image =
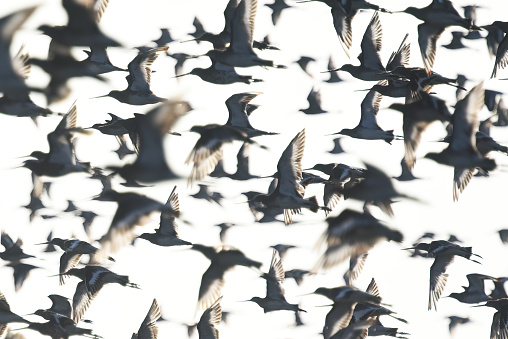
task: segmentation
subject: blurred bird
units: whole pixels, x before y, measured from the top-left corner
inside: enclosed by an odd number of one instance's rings
[[[266,4],[264,5],[272,9],[272,14],[271,16],[273,25],[276,26],[279,21],[281,14],[285,9],[290,8],[293,6],[287,4],[284,0],[274,0],[274,2],[270,4]]]
[[[72,141],[75,133],[88,134],[86,130],[76,127],[77,117],[77,109],[75,102],[64,116],[53,132],[50,132],[47,137],[49,146],[49,152],[45,153],[38,151],[33,152],[29,155],[37,160],[26,160],[23,166],[29,169],[37,176],[42,176],[59,177],[74,172],[87,172],[89,169],[89,164],[78,162],[75,157],[74,148]]]
[[[211,203],[214,202],[221,206],[221,202],[224,198],[221,193],[217,192],[212,192],[207,185],[203,184],[198,184],[199,190],[198,192],[192,195],[191,196],[197,199],[203,199]]]
[[[327,113],[327,111],[322,109],[321,106],[321,95],[319,90],[314,90],[314,88],[312,88],[308,96],[307,97],[307,102],[308,100],[309,107],[304,109],[300,109],[300,111],[304,112],[306,114],[318,114]]]
[[[103,47],[112,46],[117,47],[121,45],[118,42],[101,32],[97,24],[106,8],[108,1],[101,1],[97,9],[93,6],[96,2],[91,2],[92,6],[86,5],[79,1],[75,0],[62,0],[62,4],[68,16],[68,21],[66,26],[57,26],[41,25],[38,29],[56,41],[64,45],[71,46],[98,46]]]
[[[455,107],[455,112],[452,118],[453,130],[450,145],[440,153],[428,153],[425,157],[433,160],[439,163],[454,167],[454,174],[453,195],[454,201],[458,200],[459,193],[463,191],[471,179],[474,169],[478,167],[486,171],[493,170],[496,166],[495,160],[482,157],[475,146],[475,137],[478,126],[478,114],[484,103],[484,96],[483,83],[481,82],[470,91],[466,97],[458,102]]]
[[[22,288],[23,284],[28,277],[31,270],[36,269],[41,267],[19,262],[13,262],[8,264],[7,265],[7,266],[12,267],[14,271],[13,273],[14,275],[14,281],[15,291],[17,292]]]
[[[508,62],[508,40],[507,36],[508,30],[508,22],[494,21],[490,26],[498,29],[505,33],[504,37],[499,43],[497,48],[496,57],[492,74],[491,73],[491,78],[496,78],[498,73],[499,69],[504,69]]]
[[[0,258],[6,261],[17,262],[23,259],[32,258],[35,256],[29,255],[24,253],[21,247],[23,244],[22,240],[19,237],[15,243],[10,236],[3,230],[1,233],[1,244],[5,248],[4,252],[0,252]]]
[[[8,323],[14,323],[12,322],[21,323],[28,323],[30,322],[16,314],[12,312],[4,294],[0,291],[0,337],[4,334],[7,328]]]
[[[226,272],[238,265],[260,269],[262,264],[247,257],[240,250],[232,248],[223,248],[219,250],[214,248],[198,244],[193,244],[191,248],[203,254],[211,261],[210,265],[203,275],[201,281],[199,292],[197,310],[208,309],[221,294],[221,290],[225,283],[224,277]]]
[[[106,47],[102,46],[90,45],[90,51],[84,50],[88,57],[80,62],[84,66],[91,71],[91,73],[96,75],[116,71],[129,71],[126,69],[120,68],[112,64],[109,58]]]
[[[191,108],[188,102],[179,100],[167,100],[167,101],[151,110],[145,114],[135,114],[135,117],[127,122],[124,121],[124,125],[127,129],[131,138],[136,140],[135,147],[138,151],[138,156],[134,163],[124,165],[124,167],[108,166],[126,180],[128,185],[139,183],[152,183],[177,178],[179,177],[169,166],[166,160],[166,153],[164,143],[164,137],[171,132],[171,128],[181,116],[188,112]]]
[[[455,31],[453,32],[452,33],[452,39],[449,44],[442,46],[445,48],[454,50],[459,49],[468,48],[462,42],[462,38],[466,37],[465,36],[463,32],[459,31]]]
[[[451,336],[453,337],[453,335],[458,325],[465,324],[471,322],[471,319],[466,317],[454,316],[449,316],[448,318],[450,322],[449,323],[449,331]]]
[[[382,240],[401,242],[403,238],[402,233],[396,230],[387,227],[370,215],[360,213],[347,209],[336,217],[327,218],[328,228],[323,237],[323,241],[327,242],[327,249],[315,265],[311,272],[315,273],[321,269],[327,269],[340,263],[349,257],[361,255],[366,253]]]
[[[422,92],[420,95],[421,99],[410,103],[404,104],[395,103],[390,105],[389,108],[403,113],[403,126],[405,153],[404,158],[407,165],[408,169],[412,169],[416,162],[416,151],[420,143],[422,133],[426,130],[429,125],[435,121],[448,122],[452,120],[452,116],[447,107],[445,101],[435,96]]]
[[[136,225],[145,225],[149,220],[150,214],[156,211],[160,211],[164,208],[163,204],[146,196],[131,192],[120,193],[113,190],[108,190],[95,197],[94,200],[105,201],[115,201],[118,205],[117,209],[113,217],[107,233],[102,236],[99,240],[101,248],[91,260],[91,262],[101,262],[104,258],[108,257],[110,252],[116,252],[121,248],[130,243],[135,239],[134,229]]]

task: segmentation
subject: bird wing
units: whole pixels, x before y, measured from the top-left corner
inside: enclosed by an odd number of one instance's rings
[[[63,274],[69,271],[71,269],[77,266],[82,256],[82,254],[78,254],[70,252],[64,252],[60,258],[60,285],[64,285],[65,281],[69,276],[69,275]]]
[[[333,208],[338,204],[343,195],[341,193],[336,185],[329,183],[325,183],[324,187],[323,196],[323,200],[324,204],[329,210],[324,211],[327,216]]]
[[[302,167],[301,162],[303,155],[305,144],[305,129],[302,129],[293,139],[282,154],[277,164],[278,178],[277,188],[279,192],[290,196],[297,195],[303,198],[304,188],[299,184],[303,177],[302,176]]]
[[[428,309],[431,310],[432,308],[436,309],[436,305],[445,287],[447,280],[449,274],[445,274],[447,266],[453,262],[454,256],[447,254],[443,254],[441,255],[437,255],[430,269],[430,277],[429,296]]]
[[[219,339],[219,333],[215,326],[221,323],[222,316],[222,309],[220,303],[222,296],[221,296],[203,313],[197,325],[199,336],[200,339]]]
[[[280,256],[277,250],[273,249],[273,253],[270,268],[268,274],[266,278],[267,284],[267,298],[272,299],[279,299],[284,298],[284,290],[281,283],[285,280],[285,275]]]
[[[249,92],[245,93],[234,94],[226,100],[226,105],[229,113],[229,117],[226,123],[228,125],[245,128],[252,128],[247,116],[246,109],[247,105],[256,97],[262,93],[256,92]]]
[[[379,12],[375,12],[366,30],[362,39],[361,46],[362,53],[361,54],[360,60],[365,67],[369,68],[382,70],[384,69],[378,52],[382,49],[382,28],[378,13]]]
[[[484,104],[484,95],[483,82],[481,82],[471,90],[462,100],[458,101],[455,107],[455,111],[452,118],[453,128],[452,139],[450,143],[450,146],[454,151],[467,154],[478,154],[476,147],[476,133],[479,127],[478,114]]]
[[[161,311],[156,299],[154,299],[150,308],[139,329],[137,334],[137,338],[142,339],[157,339],[158,335],[158,327],[156,326],[156,322],[161,316]]]
[[[383,96],[378,92],[371,89],[367,94],[361,104],[361,114],[360,125],[366,128],[375,129],[380,129],[377,123],[376,116],[379,109],[380,102]]]
[[[212,262],[208,269],[204,273],[202,277],[199,291],[198,300],[198,310],[206,309],[211,306],[216,299],[221,295],[221,292],[225,282],[224,277],[226,270],[222,265],[218,265],[216,262],[212,261]]]
[[[406,42],[409,34],[406,34],[398,50],[392,53],[387,63],[386,70],[391,71],[398,67],[406,67],[409,65],[410,53],[410,44]]]
[[[427,23],[423,23],[418,26],[418,40],[423,61],[427,74],[431,74],[433,65],[435,60],[436,50],[436,43],[440,36],[444,32],[445,27],[431,24]]]
[[[147,51],[140,53],[128,64],[128,68],[129,74],[126,78],[128,82],[128,88],[133,91],[146,92],[151,92],[149,87],[151,79],[151,66],[158,56],[159,52],[166,52],[169,47],[165,46],[151,49]]]
[[[257,0],[241,0],[236,9],[231,22],[231,40],[230,47],[233,52],[240,53],[252,52],[253,35],[255,20],[257,9]]]
[[[70,131],[76,128],[77,112],[76,102],[74,102],[70,109],[64,116],[53,132],[49,133],[47,137],[49,145],[49,152],[47,161],[52,163],[69,164],[75,164],[75,160],[71,140],[71,135]]]
[[[473,168],[468,168],[454,167],[454,172],[453,195],[453,200],[457,202],[460,192],[461,194],[472,178],[475,169]]]
[[[341,329],[347,327],[353,315],[354,308],[355,302],[352,306],[350,303],[335,302],[331,310],[326,316],[325,321],[325,325],[323,329],[323,333],[324,339],[328,339],[330,338]]]
[[[495,78],[499,69],[503,69],[507,66],[508,62],[508,33],[499,44],[497,49],[496,58],[491,78]]]
[[[193,162],[193,166],[188,181],[188,185],[192,185],[195,180],[198,181],[202,179],[210,173],[211,173],[223,155],[222,146],[224,142],[220,139],[207,137],[202,135],[196,144],[186,160],[186,164]]]
[[[89,293],[87,289],[84,281],[80,281],[77,286],[75,293],[73,297],[73,313],[72,320],[78,323],[86,311],[89,307],[93,299],[98,293],[93,294]]]
[[[178,237],[178,226],[175,220],[175,216],[179,215],[180,209],[179,202],[178,193],[176,193],[176,185],[172,191],[166,203],[162,209],[161,213],[160,222],[160,226],[157,232],[164,235],[170,235]]]
[[[403,114],[403,130],[404,140],[405,156],[404,158],[409,169],[413,168],[416,161],[416,157],[415,152],[421,140],[421,133],[425,130],[429,123],[424,121],[416,121],[412,112],[408,112]]]
[[[346,50],[350,48],[352,44],[352,30],[351,19],[346,13],[342,5],[338,4],[339,5],[331,7],[331,13],[335,30],[343,45],[344,49]]]

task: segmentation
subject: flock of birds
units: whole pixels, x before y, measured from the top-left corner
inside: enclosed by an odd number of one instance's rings
[[[309,327],[304,320],[316,311],[293,302],[298,296],[284,292],[292,277],[297,286],[313,286],[312,294],[328,298],[326,316],[320,319],[320,328],[312,328],[313,335],[328,338],[364,338],[368,336],[417,337],[405,315],[386,303],[377,282],[397,277],[373,277],[366,289],[359,287],[372,253],[380,247],[402,249],[393,243],[408,243],[407,234],[422,233],[422,229],[409,231],[390,226],[405,206],[424,205],[418,193],[402,186],[418,179],[413,173],[423,161],[431,169],[452,168],[450,201],[459,206],[470,182],[497,181],[499,191],[507,186],[502,176],[508,151],[505,140],[492,137],[508,126],[508,108],[503,105],[503,92],[487,88],[508,64],[508,22],[476,20],[476,5],[464,6],[464,17],[449,0],[435,0],[421,8],[409,7],[399,12],[360,0],[313,0],[288,3],[282,0],[269,4],[274,33],[291,7],[328,6],[331,14],[324,17],[347,58],[357,44],[361,50],[358,60],[335,67],[333,57],[328,61],[327,83],[341,85],[360,81],[340,78],[346,73],[370,86],[360,104],[359,124],[353,128],[320,125],[320,116],[332,114],[325,109],[318,86],[312,88],[307,98],[309,106],[284,123],[291,128],[300,120],[310,123],[288,135],[279,131],[275,116],[254,121],[259,105],[252,103],[262,93],[251,91],[230,92],[227,86],[264,86],[274,79],[247,72],[259,67],[281,79],[293,68],[261,56],[285,54],[268,36],[263,41],[254,40],[258,0],[229,0],[223,12],[223,30],[216,34],[205,31],[196,17],[193,44],[210,47],[202,55],[171,52],[175,43],[183,50],[192,42],[173,40],[168,29],[162,29],[160,37],[139,48],[126,67],[110,62],[108,51],[128,48],[101,28],[101,18],[107,15],[108,0],[61,0],[68,19],[65,25],[44,24],[36,28],[50,40],[46,59],[29,56],[30,46],[12,43],[41,5],[20,9],[0,18],[0,112],[4,127],[15,120],[30,118],[37,128],[51,125],[46,144],[30,151],[17,169],[3,169],[5,178],[12,173],[30,173],[32,185],[23,202],[11,201],[26,219],[12,221],[19,238],[14,242],[9,228],[1,232],[3,266],[14,269],[14,294],[22,296],[28,283],[38,257],[45,261],[54,288],[63,292],[50,294],[51,307],[35,306],[33,314],[22,315],[8,293],[11,280],[4,269],[0,287],[0,337],[19,338],[30,335],[29,329],[54,339],[76,336],[103,337],[87,314],[104,295],[105,285],[115,284],[136,289],[147,288],[131,277],[145,265],[144,253],[131,256],[127,274],[115,268],[128,251],[159,247],[170,249],[149,260],[160,261],[195,250],[211,261],[201,276],[196,300],[185,300],[196,307],[189,334],[196,328],[200,338],[218,338],[223,313],[221,303],[232,300],[229,279],[235,267],[242,266],[262,279],[266,294],[257,296],[247,289],[249,300],[266,312],[282,311],[292,313],[297,327]],[[204,124],[192,115],[196,104],[183,94],[166,97],[152,89],[152,80],[159,76],[158,60],[168,56],[176,60],[173,77],[182,85],[191,74],[226,93],[227,122]],[[428,231],[407,247],[413,258],[433,258],[428,279],[428,310],[437,310],[456,256],[478,264],[487,259],[453,235],[447,241]],[[468,286],[448,296],[462,303],[495,308],[490,329],[484,329],[485,337],[508,338],[508,298],[504,286],[507,277],[467,272]],[[482,40],[492,56],[490,74],[472,81],[463,75],[434,72],[443,48],[468,50],[461,39]],[[298,268],[287,269],[285,262],[296,246],[282,238],[270,247],[271,259],[227,241],[232,228],[245,244],[262,243],[264,224],[269,228],[293,229],[300,242],[311,248],[317,238],[320,256],[305,254]],[[353,143],[359,139],[389,147],[402,144],[401,176],[391,178],[380,165],[370,161],[346,163],[345,139]],[[418,19],[418,44],[423,67],[412,66],[411,50],[408,33],[384,66],[380,56],[384,22],[406,14]],[[152,301],[132,338],[157,339],[161,307],[178,307],[160,302],[163,296],[150,289]],[[80,81],[105,82],[111,73],[126,74],[127,88],[91,98],[92,87],[84,94],[73,89]],[[103,97],[144,113],[111,112],[106,122],[81,109],[82,102]],[[324,155],[307,146],[313,119],[324,131],[335,130],[334,148]],[[209,226],[212,214],[220,214],[220,238],[186,237],[191,218]],[[38,223],[55,224],[47,238],[37,241],[39,253],[30,255],[20,238],[36,238],[34,229]],[[389,130],[380,127],[382,100],[389,99],[389,109],[402,113],[402,125]],[[175,153],[188,152],[185,177],[175,169],[168,141],[178,148]],[[65,178],[70,176],[92,194],[85,203],[71,200],[74,189]],[[436,152],[424,153],[427,130],[439,130],[443,137]],[[239,204],[228,203],[232,195],[213,190],[231,187],[244,190],[240,202],[248,204],[251,214]],[[242,209],[243,224],[256,224],[256,231],[242,236],[242,227],[226,219]],[[295,62],[317,84],[311,65],[319,60],[305,55]],[[240,143],[235,173],[229,172],[228,143]],[[41,89],[28,80],[33,68],[47,74],[48,82]],[[361,39],[352,20],[357,16],[371,16]],[[96,225],[104,210],[117,204],[105,230]],[[81,141],[102,138],[89,152],[87,158],[80,153]],[[184,282],[193,275],[197,267],[183,263],[179,277]],[[441,46],[438,39],[451,31],[449,27],[460,27],[450,44]],[[317,287],[315,278],[332,274],[334,287]],[[450,315],[450,332],[471,319]],[[453,101],[440,97],[440,89],[451,85],[456,93]],[[335,159],[303,167],[308,153],[314,158]],[[208,58],[210,67],[187,69],[187,65]],[[61,194],[69,204],[59,212],[53,206]],[[70,231],[57,223],[82,223],[83,229]],[[53,112],[54,106],[73,101],[66,113]],[[87,59],[76,59],[74,49],[87,48]],[[193,146],[187,144],[187,131],[200,135]],[[114,152],[101,148],[115,138],[118,145]],[[159,280],[164,268],[159,267],[146,281]],[[500,241],[508,244],[508,229],[499,230]],[[382,326],[380,318],[399,324],[403,328]],[[339,283],[333,275],[339,268],[347,268]],[[113,312],[128,313],[139,305],[128,305]],[[195,198],[200,207],[191,210],[184,204]],[[93,156],[107,151],[105,164]],[[280,153],[270,139],[284,142]],[[185,179],[188,191],[198,186],[200,191],[192,195],[185,191]],[[83,114],[95,123],[82,126]],[[157,188],[164,201],[149,195]],[[356,97],[351,88],[340,88],[348,95]],[[191,122],[188,130],[181,129],[181,122]],[[247,284],[239,273],[236,283]],[[243,336],[250,337],[249,329],[242,328]],[[386,162],[394,157],[379,155]],[[68,290],[77,278],[81,282]],[[485,282],[494,286],[489,292]],[[83,208],[92,204],[101,208]]]

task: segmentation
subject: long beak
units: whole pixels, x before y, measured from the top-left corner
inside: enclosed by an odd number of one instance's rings
[[[45,245],[51,243],[49,242],[43,242],[45,243],[40,243],[34,245]]]
[[[415,247],[411,247],[409,248],[404,248],[400,250],[413,250],[417,248]]]
[[[188,75],[191,75],[191,73],[186,73],[184,74],[177,75],[173,77],[170,78],[176,78]]]
[[[64,272],[63,274],[59,274],[47,276],[50,277],[55,277],[59,276],[66,275]]]
[[[105,95],[93,97],[92,97],[89,99],[101,98],[110,96],[107,94]]]
[[[197,41],[200,39],[198,38],[193,38],[195,39],[183,40],[185,41],[180,41],[180,43],[184,43],[193,41]]]
[[[298,297],[312,295],[316,294],[313,292],[309,292],[311,293],[308,293],[297,295]]]

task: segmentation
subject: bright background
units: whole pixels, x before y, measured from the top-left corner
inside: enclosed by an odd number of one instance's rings
[[[248,91],[263,92],[253,102],[262,106],[251,116],[252,125],[263,130],[280,132],[278,136],[260,137],[255,140],[269,147],[269,151],[251,147],[251,173],[270,176],[275,170],[280,154],[297,132],[306,127],[306,147],[302,167],[307,168],[318,162],[342,162],[354,166],[363,166],[362,161],[374,163],[392,177],[400,174],[399,162],[403,155],[403,143],[395,140],[391,146],[381,141],[368,141],[344,138],[342,143],[348,154],[330,155],[333,137],[326,135],[357,125],[364,92],[356,92],[372,85],[343,74],[344,82],[327,85],[328,74],[324,74],[330,53],[338,66],[347,63],[357,64],[357,59],[348,60],[333,29],[329,8],[321,3],[291,3],[294,7],[285,11],[276,27],[271,24],[271,11],[260,0],[254,37],[260,41],[266,34],[280,50],[259,52],[260,56],[288,66],[286,70],[254,68],[238,69],[239,73],[265,79],[262,83],[220,86],[207,83],[194,76],[174,80],[174,59],[162,55],[153,64],[152,91],[162,97],[184,97],[195,109],[177,123],[175,130],[183,132],[181,137],[167,136],[167,161],[184,178],[158,184],[153,188],[127,189],[115,182],[113,187],[120,191],[136,191],[165,203],[174,185],[178,185],[182,217],[179,221],[181,238],[196,243],[219,245],[217,223],[232,222],[238,225],[228,232],[227,244],[240,248],[249,257],[264,263],[261,271],[267,272],[271,257],[270,245],[285,243],[299,246],[288,252],[284,262],[285,269],[311,269],[320,254],[315,245],[326,227],[324,214],[304,211],[289,228],[282,223],[256,224],[240,192],[251,190],[268,190],[269,179],[257,179],[239,183],[226,179],[206,178],[206,182],[226,197],[221,206],[192,198],[198,187],[187,188],[186,180],[191,168],[183,163],[199,136],[186,132],[191,126],[226,122],[227,112],[224,101],[233,94]],[[456,337],[484,338],[489,336],[493,310],[473,307],[445,298],[438,302],[438,311],[427,311],[430,260],[409,258],[403,249],[427,231],[435,232],[438,239],[446,239],[452,233],[484,258],[482,266],[459,258],[449,268],[449,279],[443,295],[460,291],[468,273],[481,273],[497,276],[507,275],[508,267],[503,259],[507,252],[496,234],[497,230],[508,227],[506,219],[507,156],[492,154],[499,166],[488,179],[474,177],[456,204],[452,200],[452,169],[425,159],[419,159],[413,173],[422,180],[395,184],[400,191],[420,201],[403,200],[393,205],[395,215],[392,219],[375,210],[375,215],[405,234],[404,244],[381,244],[372,251],[356,286],[364,290],[373,276],[377,280],[384,302],[410,323],[405,325],[389,318],[381,320],[387,326],[398,326],[414,338],[448,338],[447,317],[451,315],[470,316],[473,321],[457,330]],[[23,239],[25,252],[38,256],[29,262],[42,268],[33,271],[19,292],[15,294],[10,267],[0,267],[0,287],[15,313],[23,315],[51,306],[47,295],[55,293],[72,298],[77,281],[74,277],[63,286],[58,286],[58,278],[47,276],[58,273],[59,252],[47,254],[34,244],[44,241],[52,229],[55,237],[87,239],[79,217],[61,213],[70,198],[81,210],[92,210],[99,214],[91,227],[96,240],[108,229],[117,204],[90,200],[101,190],[100,184],[79,173],[52,180],[51,197],[43,200],[48,208],[39,214],[58,214],[59,218],[44,220],[39,216],[29,224],[27,205],[31,188],[30,171],[18,168],[24,156],[35,150],[47,151],[46,135],[59,123],[60,117],[41,118],[37,127],[28,119],[0,115],[1,166],[0,183],[4,192],[0,197],[1,228],[14,237]],[[83,317],[94,321],[93,330],[106,339],[128,337],[138,329],[154,297],[159,301],[166,322],[159,322],[160,337],[186,338],[186,328],[181,324],[193,322],[200,280],[209,263],[201,254],[182,248],[162,248],[141,240],[113,255],[117,262],[108,267],[116,273],[127,275],[143,289],[136,290],[114,285],[105,286]],[[299,288],[292,279],[285,282],[287,300],[308,311],[302,317],[305,326],[295,328],[292,312],[263,313],[257,305],[239,301],[265,295],[265,283],[256,271],[239,267],[227,274],[221,306],[232,315],[220,327],[220,337],[319,338],[329,307],[318,307],[329,302],[320,296],[301,296],[321,286],[334,287],[344,284],[342,276],[347,267],[346,263],[316,276],[307,277]],[[148,44],[159,37],[159,28],[169,28],[174,39],[187,41],[196,15],[208,31],[218,33],[223,27],[223,11],[228,1],[154,1],[112,0],[100,24],[103,31],[121,42],[126,47],[109,49],[110,58],[115,65],[123,68],[137,54],[133,47]],[[66,112],[77,98],[78,124],[84,127],[107,120],[107,111],[128,119],[134,112],[147,112],[151,106],[133,107],[110,98],[88,99],[126,86],[125,73],[105,74],[108,82],[85,79],[72,79],[73,94],[64,101],[50,106],[56,112]],[[493,65],[484,40],[467,40],[468,49],[455,51],[439,48],[434,70],[449,78],[464,73],[469,78],[468,89],[485,79],[485,88],[506,91],[506,82],[489,79]],[[12,55],[24,44],[32,57],[46,58],[49,38],[35,29],[41,24],[65,24],[67,18],[58,1],[49,0],[44,2],[24,1],[3,4],[1,16],[36,3],[41,5],[15,37],[12,46]],[[407,33],[411,34],[412,66],[422,66],[417,41],[418,20],[409,15],[379,13],[384,32],[382,58],[385,62]],[[112,151],[118,146],[114,138],[97,133],[77,139],[77,156],[100,167],[122,163]],[[505,19],[508,3],[491,0],[482,2],[477,12],[479,25]],[[384,97],[378,117],[380,127],[402,134],[402,114],[385,108],[395,100]],[[440,123],[429,128],[417,153],[418,159],[445,146],[435,141],[445,135]],[[297,110],[307,108],[306,97],[313,85],[321,89],[323,106],[329,113],[317,116],[308,116]],[[350,55],[355,56],[372,11],[358,13],[353,22],[353,45]],[[212,47],[209,43],[173,42],[168,51],[202,54]],[[395,12],[409,6],[424,7],[429,1],[393,1],[371,1]],[[314,57],[318,62],[311,64],[314,80],[293,63],[302,55]],[[234,172],[236,154],[240,144],[225,147],[225,169]],[[441,85],[433,90],[451,106],[455,104],[455,88]],[[33,66],[29,84],[43,88],[50,79],[39,69]],[[205,57],[185,62],[184,73],[195,67],[209,67]],[[506,129],[493,128],[491,135],[501,143],[508,144]],[[136,233],[150,232],[158,225],[159,215],[154,215],[151,223],[138,229]],[[335,214],[346,208],[361,209],[361,204],[349,200],[339,205]],[[437,45],[448,44],[454,28],[447,28]],[[308,188],[307,197],[315,194],[322,200],[322,187]],[[36,94],[31,96],[37,104],[45,105],[44,97]],[[455,1],[454,5],[461,12],[460,6],[474,4],[468,1]],[[37,332],[23,331],[27,338],[40,338]],[[79,48],[75,48],[76,59],[86,58]],[[508,77],[508,70],[499,72],[499,78]],[[39,317],[26,316],[29,320],[42,321]],[[485,119],[490,113],[484,110],[480,116]],[[25,327],[13,323],[12,328]]]

